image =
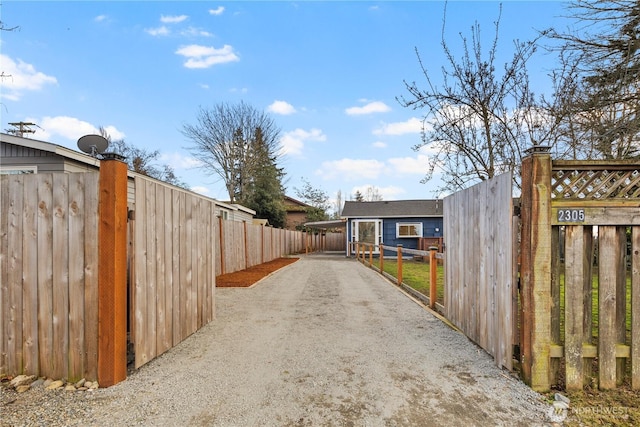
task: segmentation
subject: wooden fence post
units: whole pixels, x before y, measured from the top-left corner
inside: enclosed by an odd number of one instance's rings
[[[522,160],[522,174],[521,216],[522,220],[521,245],[521,288],[522,304],[521,341],[522,374],[525,382],[535,390],[541,392],[550,390],[551,300],[551,158],[547,147],[535,147],[527,151],[528,156]]]
[[[225,274],[225,252],[226,254],[225,245],[223,221],[222,215],[218,217],[219,221],[219,229],[220,251],[220,258],[221,270],[219,273],[219,275]]]
[[[127,208],[127,166],[122,157],[116,154],[105,154],[100,166],[99,190],[98,271],[98,380],[101,387],[108,387],[126,379],[127,357]]]
[[[404,247],[400,244],[398,245],[397,246],[397,281],[399,286],[401,286],[403,277],[402,276],[402,247]]]
[[[372,266],[373,258],[374,247],[375,247],[372,243],[369,247],[369,266]]]
[[[432,310],[433,308],[434,310],[437,296],[437,263],[436,254],[438,248],[432,246],[429,248],[430,254],[429,253],[430,277],[430,298],[429,305]]]
[[[380,242],[380,249],[379,264],[380,272],[383,273],[384,271],[384,253],[383,242]]]

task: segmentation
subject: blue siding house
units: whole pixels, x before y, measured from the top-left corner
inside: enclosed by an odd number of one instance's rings
[[[420,239],[428,237],[435,238],[443,238],[443,201],[438,199],[430,199],[426,200],[408,200],[364,202],[346,201],[340,217],[346,222],[346,230],[347,242],[361,242],[378,244],[382,243],[386,246],[396,246],[400,244],[405,248],[414,249],[419,249]],[[377,249],[374,253],[379,253]]]

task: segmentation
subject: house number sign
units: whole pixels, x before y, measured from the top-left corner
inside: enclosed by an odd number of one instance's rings
[[[557,222],[585,222],[585,213],[584,209],[558,209],[558,215]]]

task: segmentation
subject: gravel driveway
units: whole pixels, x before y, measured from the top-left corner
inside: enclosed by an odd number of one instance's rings
[[[231,426],[436,426],[543,425],[549,405],[522,383],[494,365],[492,358],[461,334],[451,329],[378,274],[353,260],[338,256],[310,255],[270,276],[251,288],[216,288],[216,320],[164,355],[142,367],[125,381],[113,387],[92,392],[47,392],[35,389],[17,396],[17,401],[0,409],[2,425],[68,425]]]

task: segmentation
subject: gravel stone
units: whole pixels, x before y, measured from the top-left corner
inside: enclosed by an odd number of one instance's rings
[[[0,385],[0,426],[7,426],[269,426],[549,426],[549,403],[508,372],[497,367],[490,356],[461,334],[442,323],[420,304],[369,268],[345,257],[314,254],[302,257],[300,261],[278,271],[252,288],[216,288],[216,319],[174,348],[131,373],[127,380],[109,388],[72,393],[38,387],[18,395],[12,388]]]

